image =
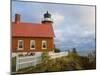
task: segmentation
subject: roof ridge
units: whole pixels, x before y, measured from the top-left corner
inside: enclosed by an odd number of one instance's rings
[[[18,23],[21,24],[30,24],[41,25],[52,25],[50,24],[45,24],[39,23],[35,23],[23,22]],[[14,23],[15,25],[15,22],[11,22]],[[16,25],[17,25],[17,24],[16,23]]]

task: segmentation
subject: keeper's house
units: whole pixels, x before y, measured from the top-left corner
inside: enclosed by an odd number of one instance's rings
[[[27,53],[34,53],[34,56],[37,52],[38,53],[44,52],[42,51],[46,49],[50,52],[54,52],[54,37],[55,37],[54,33],[53,26],[52,27],[53,21],[51,19],[51,14],[48,13],[48,10],[44,15],[44,17],[40,24],[38,23],[31,23],[21,22],[20,19],[21,15],[20,14],[16,14],[15,16],[15,20],[16,21],[12,22],[12,57],[16,56],[16,53],[26,54]]]

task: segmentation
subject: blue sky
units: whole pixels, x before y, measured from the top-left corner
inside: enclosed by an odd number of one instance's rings
[[[21,15],[21,21],[23,22],[40,23],[41,23],[42,17],[43,19],[43,15],[46,11],[50,11],[49,12],[52,16],[53,22],[54,20],[53,26],[56,38],[55,36],[55,43],[56,47],[61,49],[62,51],[67,50],[72,48],[76,48],[80,51],[94,50],[95,48],[95,7],[93,6],[84,6],[74,5],[60,4],[62,5],[58,4],[54,4],[42,3],[26,2],[19,2],[13,1],[12,4],[12,21],[14,21],[15,12],[16,13],[22,14]]]

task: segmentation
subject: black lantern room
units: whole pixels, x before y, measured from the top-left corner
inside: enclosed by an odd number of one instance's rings
[[[42,22],[43,23],[53,23],[52,19],[51,18],[51,14],[47,11],[44,15]]]

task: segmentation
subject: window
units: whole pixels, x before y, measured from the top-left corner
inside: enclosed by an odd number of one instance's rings
[[[43,40],[42,43],[42,49],[47,49],[47,41]]]
[[[31,51],[33,49],[35,49],[35,40],[31,40],[30,43],[30,47]]]
[[[24,46],[24,41],[22,40],[18,40],[18,50],[23,50]]]

